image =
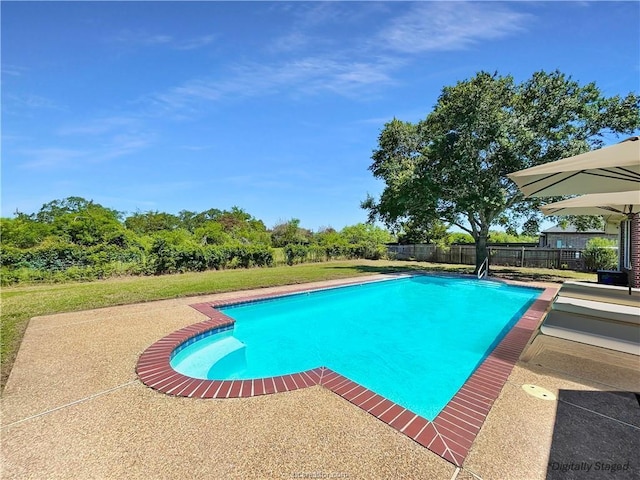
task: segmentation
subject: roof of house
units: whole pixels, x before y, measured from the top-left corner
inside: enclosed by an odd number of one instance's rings
[[[597,234],[606,235],[606,232],[600,229],[587,229],[583,231],[578,231],[574,225],[569,225],[565,228],[561,227],[557,225],[547,229],[541,232],[542,233],[576,233],[593,234]]]

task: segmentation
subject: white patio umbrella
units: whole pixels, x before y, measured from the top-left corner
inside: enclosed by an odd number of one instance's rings
[[[546,215],[556,215],[560,216],[573,215],[599,215],[607,217],[625,217],[630,214],[640,212],[640,190],[627,191],[612,193],[589,194],[561,201],[548,204],[541,207],[542,212]]]
[[[564,195],[619,192],[635,190],[640,190],[640,136],[630,138],[612,146],[606,147],[556,161],[515,172],[508,175],[518,186],[523,193],[528,197],[560,196]]]

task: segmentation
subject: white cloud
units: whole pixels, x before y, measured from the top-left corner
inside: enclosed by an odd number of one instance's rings
[[[136,31],[124,30],[112,38],[111,40],[117,43],[124,44],[128,46],[152,46],[169,44],[173,42],[173,36],[162,34],[154,34],[141,31]]]
[[[305,29],[328,25],[342,25],[346,24],[359,25],[373,14],[378,14],[386,11],[388,2],[347,2],[340,0],[316,2],[303,2],[295,3],[293,12],[295,19],[297,25]]]
[[[79,160],[88,156],[89,152],[77,149],[62,148],[56,147],[45,147],[34,149],[25,149],[18,151],[18,154],[28,158],[27,162],[22,163],[21,167],[35,170],[63,168],[68,167],[75,163]]]
[[[411,54],[436,51],[447,51],[464,49],[482,40],[489,40],[503,37],[523,30],[525,22],[529,19],[530,15],[514,11],[504,4],[489,2],[426,2],[416,4],[405,14],[395,18],[388,27],[381,31],[376,43],[390,50]]]
[[[130,127],[137,123],[137,119],[133,117],[123,116],[114,116],[110,117],[105,117],[87,121],[82,124],[72,125],[62,127],[57,130],[57,133],[64,136],[71,135],[97,135],[104,134],[123,127]]]
[[[179,148],[186,150],[196,152],[209,150],[210,149],[214,147],[211,145],[184,145]]]
[[[177,111],[194,109],[202,101],[217,101],[227,98],[245,98],[282,93],[311,95],[326,91],[345,96],[357,97],[365,93],[366,89],[374,88],[394,83],[389,72],[397,66],[397,61],[383,57],[369,61],[362,61],[324,57],[306,57],[295,60],[267,65],[255,63],[247,63],[236,66],[231,74],[223,79],[195,79],[162,93],[155,94],[150,99],[152,104],[163,109]]]
[[[144,149],[153,143],[154,136],[149,134],[130,134],[126,133],[116,135],[107,142],[99,152],[96,152],[95,161],[105,161],[133,154]]]
[[[26,68],[20,66],[14,65],[3,64],[1,68],[1,71],[2,75],[16,76],[20,76],[24,74],[27,70]]]
[[[80,147],[74,148],[56,146],[52,147],[32,148],[15,149],[17,159],[24,159],[19,165],[23,169],[36,170],[43,170],[66,169],[104,162],[131,155],[152,145],[155,137],[147,133],[119,133],[111,136],[99,144],[92,142],[95,146],[84,148]]]
[[[214,42],[216,38],[216,35],[204,35],[204,36],[188,39],[181,41],[176,43],[175,48],[179,50],[192,50],[200,48],[208,45]]]
[[[299,31],[295,31],[274,39],[276,40],[266,48],[272,53],[283,53],[296,51],[308,46],[312,39],[311,37]]]
[[[464,49],[480,41],[500,38],[522,30],[530,15],[515,11],[508,4],[453,2],[398,3],[404,10],[368,37],[355,35],[349,40],[349,44],[334,45],[323,53],[309,54],[310,49],[320,46],[317,26],[350,22],[355,25],[367,20],[366,16],[388,8],[387,16],[399,9],[375,5],[362,9],[352,9],[350,5],[330,2],[322,4],[296,5],[297,20],[292,30],[284,33],[264,48],[272,53],[308,52],[289,59],[270,63],[244,62],[231,67],[224,77],[202,77],[189,80],[169,90],[152,95],[147,99],[164,114],[170,113],[177,117],[191,114],[201,108],[201,102],[215,102],[230,98],[246,98],[277,94],[298,95],[313,95],[324,92],[354,98],[370,95],[375,89],[395,84],[395,73],[411,61],[410,56],[426,52]],[[275,6],[288,13],[291,5]]]
[[[363,39],[369,37],[368,30],[379,16],[386,18],[388,2],[347,2],[338,0],[321,2],[277,3],[274,7],[291,17],[289,28],[267,45],[266,50],[271,53],[286,53],[308,49],[314,49],[326,52],[346,51],[350,49],[353,54],[357,54],[363,47]]]
[[[49,98],[33,94],[5,94],[3,97],[3,104],[2,106],[5,113],[20,114],[26,114],[30,111],[35,110],[42,109],[63,110],[63,108],[56,102]]]
[[[165,47],[178,50],[192,50],[204,47],[214,42],[217,36],[213,34],[204,35],[188,38],[177,38],[171,35],[156,33],[150,33],[142,31],[133,31],[125,30],[110,39],[110,41],[129,47]]]

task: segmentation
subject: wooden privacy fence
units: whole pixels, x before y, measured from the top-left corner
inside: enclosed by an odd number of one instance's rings
[[[567,269],[581,271],[585,271],[584,251],[575,249],[557,249],[533,247],[496,246],[491,244],[488,248],[491,265],[527,267],[536,268],[544,268]],[[445,248],[430,244],[411,244],[409,245],[388,245],[388,253],[393,257],[400,259],[411,259],[436,263],[442,263],[475,265],[475,245],[455,245]]]

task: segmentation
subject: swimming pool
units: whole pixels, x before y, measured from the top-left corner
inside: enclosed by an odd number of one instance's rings
[[[409,277],[292,295],[275,299],[232,305],[219,309],[221,313],[235,320],[233,327],[201,338],[188,345],[184,344],[174,351],[170,366],[189,378],[215,380],[241,380],[281,376],[325,366],[364,387],[429,420],[434,419],[470,376],[540,294],[541,290],[472,279],[429,276]]]

